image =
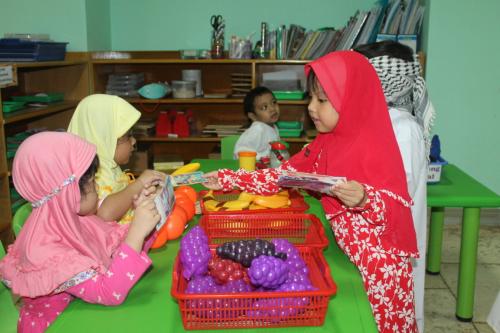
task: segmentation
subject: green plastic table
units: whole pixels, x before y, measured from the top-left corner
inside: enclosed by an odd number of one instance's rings
[[[487,207],[500,207],[500,196],[490,190],[454,165],[449,164],[443,167],[441,179],[438,184],[428,185],[427,190],[428,197],[427,202],[431,210],[427,260],[427,273],[438,274],[440,270],[444,217],[444,211],[446,207],[458,207],[463,208],[462,225],[457,294],[456,317],[463,321],[471,321],[473,316],[474,297],[478,241],[480,221],[480,209]]]
[[[108,307],[86,303],[78,299],[72,302],[69,306],[47,331],[49,332],[81,332],[85,333],[94,332],[138,332],[142,331],[158,333],[163,332],[180,332],[184,330],[180,313],[177,303],[170,293],[172,278],[172,267],[179,248],[179,240],[167,242],[167,246],[150,252],[150,256],[153,261],[153,267],[131,291],[125,302],[117,307]],[[324,224],[330,244],[323,253],[330,267],[332,276],[337,286],[337,294],[331,297],[323,326],[313,327],[291,327],[271,329],[246,329],[245,332],[258,332],[271,331],[292,333],[317,332],[356,333],[377,331],[366,294],[364,290],[361,278],[356,268],[337,246],[326,221],[320,203],[312,197],[305,197],[310,207],[309,212],[316,214]],[[202,171],[214,170],[222,167],[237,168],[237,161],[213,160],[198,160],[202,165]],[[224,330],[221,332],[244,332],[240,330]],[[197,223],[193,220],[191,224]]]

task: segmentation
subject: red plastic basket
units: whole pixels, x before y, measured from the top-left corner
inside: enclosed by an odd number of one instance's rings
[[[287,213],[305,212],[309,207],[309,206],[305,201],[302,195],[298,191],[294,190],[289,190],[289,198],[291,202],[290,206],[285,208],[261,209],[254,210],[244,209],[240,211],[209,211],[204,207],[203,196],[209,191],[200,191],[198,196],[200,201],[201,209],[203,215],[219,215],[250,214],[264,214]],[[217,191],[213,192],[215,200],[221,202],[236,200],[241,192],[242,191],[234,190],[229,192]]]
[[[274,238],[282,238],[286,239],[295,245],[303,245],[325,249],[328,245],[328,240],[321,222],[315,215],[299,213],[297,214],[278,214],[264,215],[260,214],[214,215],[208,215],[202,216],[199,223],[205,231],[209,239],[209,244],[220,244],[231,241],[245,239],[257,239],[255,238],[270,240]]]
[[[318,290],[312,291],[288,292],[252,292],[225,294],[189,294],[185,293],[188,281],[182,277],[182,265],[178,255],[174,265],[172,287],[171,292],[173,297],[177,299],[183,323],[185,329],[213,329],[258,328],[301,326],[319,326],[323,325],[328,306],[330,296],[336,293],[336,286],[331,277],[330,270],[320,249],[307,246],[296,246],[310,271],[309,275],[312,285]],[[211,251],[216,251],[214,246]]]

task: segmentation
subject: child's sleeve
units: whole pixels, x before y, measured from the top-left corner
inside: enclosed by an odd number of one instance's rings
[[[268,195],[276,194],[280,191],[280,187],[277,184],[278,178],[282,171],[283,170],[295,171],[288,162],[285,162],[277,168],[271,168],[253,171],[251,172],[241,169],[235,171],[228,169],[220,169],[218,172],[218,177],[219,183],[224,191],[231,191],[234,187],[243,191],[255,194]]]
[[[344,206],[346,210],[361,213],[365,220],[371,223],[381,225],[387,222],[392,209],[398,209],[404,207],[410,207],[413,203],[405,200],[392,192],[385,190],[376,190],[371,186],[363,184],[367,198],[364,207],[353,207],[351,208]]]
[[[127,296],[130,290],[137,282],[151,264],[151,261],[145,252],[137,253],[127,245],[124,242],[115,253],[108,271],[102,274],[95,275],[94,277],[83,282],[66,290],[66,292],[87,302],[112,306],[121,304]]]

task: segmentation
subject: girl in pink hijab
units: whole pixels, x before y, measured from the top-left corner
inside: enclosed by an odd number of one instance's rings
[[[18,192],[33,205],[33,210],[22,229],[15,243],[9,247],[8,253],[0,263],[0,279],[17,295],[22,297],[23,302],[18,323],[18,332],[43,332],[67,306],[75,296],[88,302],[106,305],[118,305],[124,301],[129,291],[151,264],[151,260],[143,250],[144,240],[152,231],[160,218],[152,198],[144,196],[138,201],[134,221],[129,225],[121,226],[114,222],[104,222],[95,215],[98,200],[95,188],[94,176],[99,164],[95,146],[72,134],[59,132],[43,132],[28,138],[20,147],[13,162],[13,181]]]
[[[308,108],[310,116],[318,132],[318,136],[307,147],[277,168],[250,172],[242,170],[235,171],[223,169],[218,172],[204,175],[210,180],[205,184],[208,188],[229,190],[235,187],[252,193],[273,194],[279,191],[278,180],[282,170],[296,171],[346,177],[347,181],[331,188],[330,193],[321,194],[321,202],[334,234],[338,245],[360,272],[379,332],[417,332],[415,317],[411,257],[418,256],[415,233],[410,208],[412,201],[409,195],[402,161],[390,120],[382,88],[376,72],[365,57],[353,51],[340,51],[331,53],[308,64],[305,69],[311,96]]]

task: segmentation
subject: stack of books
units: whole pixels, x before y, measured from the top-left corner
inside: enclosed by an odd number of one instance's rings
[[[182,157],[178,156],[179,155],[163,154],[155,154],[154,156],[153,169],[159,171],[164,172],[169,174],[178,168],[184,165],[184,161],[183,161]]]
[[[223,137],[233,135],[237,135],[241,134],[245,130],[242,125],[234,125],[218,124],[214,124],[212,125],[206,125],[203,130],[204,135],[205,134],[214,134],[218,137]]]
[[[244,97],[252,88],[252,76],[251,74],[243,73],[232,73],[231,76],[231,89],[232,91],[231,96],[237,98]]]

